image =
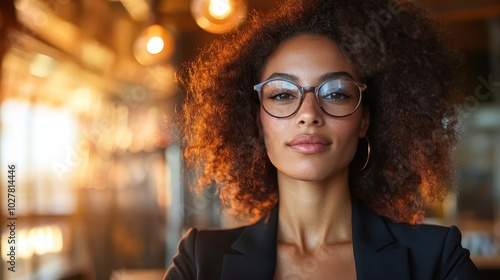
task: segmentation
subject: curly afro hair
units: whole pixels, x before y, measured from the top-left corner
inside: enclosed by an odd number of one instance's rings
[[[267,213],[278,200],[276,170],[270,162],[256,120],[260,104],[252,86],[257,84],[266,61],[281,43],[299,34],[314,34],[328,37],[337,43],[368,85],[365,103],[370,109],[370,126],[368,132],[372,152],[368,166],[361,172],[360,168],[366,159],[366,142],[360,141],[357,153],[350,166],[349,181],[351,192],[366,203],[379,214],[397,222],[418,223],[423,218],[425,205],[428,201],[443,199],[449,190],[452,172],[450,156],[457,139],[458,116],[452,105],[460,100],[461,93],[456,83],[459,72],[460,53],[446,43],[445,32],[429,13],[410,2],[351,0],[326,1],[322,0],[281,1],[271,13],[261,14],[253,11],[244,26],[220,38],[205,48],[197,59],[188,64],[180,73],[180,80],[186,91],[181,115],[184,156],[188,167],[196,173],[195,189],[201,190],[213,184],[217,185],[222,203],[238,213],[255,218]]]

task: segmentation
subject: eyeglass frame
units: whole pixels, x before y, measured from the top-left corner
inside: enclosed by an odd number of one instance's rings
[[[314,92],[316,100],[322,111],[329,116],[337,118],[342,118],[347,117],[355,113],[359,107],[362,101],[363,96],[363,92],[367,89],[367,85],[350,78],[342,78],[330,79],[322,83],[318,86],[309,86],[303,87],[296,83],[287,79],[279,78],[274,78],[262,82],[253,86],[254,91],[258,92],[259,101],[262,107],[267,114],[273,117],[281,119],[282,118],[287,118],[297,113],[299,110],[305,98],[305,94],[309,92]],[[346,115],[340,116],[336,116],[329,113],[324,109],[319,99],[319,89],[325,84],[337,80],[343,80],[351,82],[355,84],[359,88],[360,97],[356,106],[352,112]],[[261,95],[262,93],[262,87],[266,84],[273,81],[285,81],[290,83],[294,85],[299,89],[300,97],[299,104],[296,110],[290,114],[286,116],[279,117],[272,114],[263,106]]]

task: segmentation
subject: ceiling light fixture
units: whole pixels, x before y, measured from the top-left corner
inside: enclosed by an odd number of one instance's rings
[[[191,12],[197,24],[203,29],[211,33],[218,34],[225,33],[238,26],[242,22],[243,22],[247,15],[247,6],[245,0],[192,0],[191,5]]]

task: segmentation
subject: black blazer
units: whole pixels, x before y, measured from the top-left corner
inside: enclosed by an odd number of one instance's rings
[[[458,228],[429,225],[416,226],[394,223],[377,215],[359,200],[353,198],[352,211],[352,238],[357,279],[393,279],[402,280],[406,279],[421,280],[440,279],[459,280],[480,279],[479,272],[469,257],[469,251],[461,247],[461,235]],[[274,207],[270,214],[256,223],[249,226],[223,230],[189,230],[179,243],[178,252],[173,259],[173,263],[164,276],[165,280],[194,279],[222,279],[226,280],[263,279],[273,279],[276,263],[278,207]],[[308,279],[305,272],[299,279]]]

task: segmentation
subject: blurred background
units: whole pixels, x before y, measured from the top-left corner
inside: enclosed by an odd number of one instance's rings
[[[176,244],[187,227],[220,227],[235,223],[220,210],[213,191],[194,196],[186,190],[185,183],[191,172],[182,168],[181,151],[176,141],[175,112],[182,101],[175,80],[176,68],[195,56],[203,46],[244,21],[249,10],[268,11],[276,2],[271,0],[1,0],[0,5],[0,75],[1,249],[0,278],[5,279],[159,279],[176,251]],[[428,221],[445,225],[458,224],[463,232],[463,245],[471,250],[474,260],[486,279],[500,279],[500,0],[414,0],[417,4],[428,8],[451,29],[450,40],[465,53],[465,90],[468,97],[459,107],[464,120],[460,147],[456,150],[458,190],[444,204],[430,205]],[[7,225],[15,220],[16,255],[14,272],[9,271],[11,231]],[[9,193],[8,170],[13,162],[15,166],[15,205],[7,198]]]

